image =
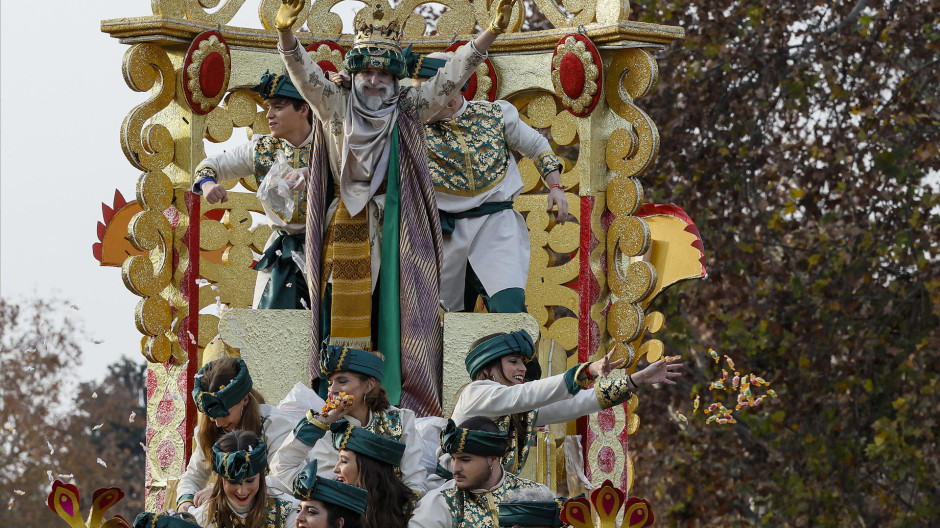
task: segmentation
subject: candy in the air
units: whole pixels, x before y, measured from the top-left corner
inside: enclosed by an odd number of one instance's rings
[[[682,414],[677,411],[676,410],[676,415],[679,420],[683,422],[688,423],[688,419]]]
[[[707,414],[711,414],[709,413],[714,412],[718,409],[719,405],[718,403],[712,403],[709,407],[705,409],[704,413]]]
[[[724,390],[724,386],[722,382],[716,380],[711,383],[709,387],[709,390]]]
[[[693,413],[697,412],[698,409],[700,405],[700,396],[698,395],[697,394],[693,403]]]
[[[777,396],[777,395],[773,389],[769,389],[766,394],[773,398],[776,398]]]
[[[737,388],[738,388],[740,380],[740,376],[739,375],[735,375],[732,379],[732,387]]]
[[[708,353],[714,360],[716,364],[718,363],[720,359],[718,353],[713,350],[714,349],[709,349]]]
[[[724,359],[725,358],[730,369],[733,370],[735,369],[735,366],[733,361],[728,355],[724,355]]]

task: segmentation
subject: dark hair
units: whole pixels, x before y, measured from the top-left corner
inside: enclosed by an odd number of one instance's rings
[[[233,518],[235,514],[231,509],[224,493],[222,476],[215,473],[215,481],[207,509],[206,519],[214,523],[217,528],[229,528],[234,525]],[[258,435],[250,431],[240,430],[234,430],[223,435],[217,443],[220,450],[229,453],[243,450],[247,451],[250,447],[258,445],[259,440]],[[246,526],[261,526],[266,513],[267,499],[265,476],[263,472],[255,476],[259,479],[259,486],[251,507],[245,519]]]
[[[362,518],[359,514],[347,508],[331,503],[319,501],[323,503],[326,511],[327,523],[330,528],[340,528],[339,519],[343,520],[342,528],[360,528],[364,527]]]
[[[223,386],[229,384],[236,376],[238,363],[236,359],[226,356],[211,363],[203,373],[203,388],[209,392],[216,392]],[[261,434],[264,419],[261,415],[260,404],[264,404],[264,398],[254,387],[248,395],[248,402],[243,411],[237,428]],[[209,417],[203,413],[199,413],[197,436],[207,467],[211,467],[212,453],[212,447],[220,438],[223,434],[223,430],[215,426]]]
[[[359,472],[359,485],[368,492],[368,502],[363,519],[363,528],[405,528],[412,516],[417,498],[413,491],[401,481],[396,474],[392,465],[361,453],[355,453]]]
[[[375,380],[375,386],[372,391],[365,395],[363,399],[367,407],[373,412],[377,412],[386,411],[391,405],[390,401],[388,398],[386,390],[380,381],[376,378],[357,372],[350,372],[357,376],[363,383],[370,379]]]

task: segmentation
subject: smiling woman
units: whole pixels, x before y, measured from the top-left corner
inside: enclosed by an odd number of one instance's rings
[[[215,478],[211,496],[204,505],[194,510],[193,514],[200,526],[207,528],[219,528],[240,525],[262,528],[292,528],[297,513],[292,502],[269,496],[264,476],[267,465],[267,448],[263,440],[250,431],[236,430],[225,434],[213,447],[212,466]]]

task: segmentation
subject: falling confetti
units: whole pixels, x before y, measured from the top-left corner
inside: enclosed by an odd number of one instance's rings
[[[62,479],[72,479],[74,478],[74,474],[59,474],[58,473],[57,478]]]
[[[98,397],[98,395],[96,391],[92,393],[91,398],[93,399],[97,399]]]
[[[71,309],[78,311],[81,309],[79,306],[73,304],[73,305],[69,306],[71,307]]]
[[[8,504],[8,510],[12,510],[14,505],[15,499],[12,497],[10,497]]]
[[[46,472],[50,483],[55,481],[54,480],[53,474],[51,470],[47,470]]]
[[[15,488],[14,493],[21,496],[25,494],[25,491],[17,489],[16,490]]]
[[[213,284],[211,286],[210,284],[210,289],[216,291],[220,290],[219,289],[217,285]]]
[[[92,428],[93,431],[101,429],[103,427],[103,423],[97,425]]]
[[[134,412],[132,411],[129,416],[128,419],[130,423],[133,423],[136,417],[136,412]]]
[[[47,447],[49,448],[50,452],[50,454],[54,454],[54,449],[51,443],[47,440],[46,441]]]
[[[108,467],[107,465],[101,458],[97,458],[97,463],[102,466],[106,468]]]
[[[292,287],[292,283],[287,283],[286,282],[285,287],[289,288]]]
[[[102,339],[91,339],[90,341],[94,344],[100,344],[104,343],[104,340]]]
[[[303,297],[300,297],[300,301],[304,309],[309,309],[307,303]]]
[[[145,453],[149,452],[147,447],[144,443],[140,442],[139,443],[140,446],[144,452]]]

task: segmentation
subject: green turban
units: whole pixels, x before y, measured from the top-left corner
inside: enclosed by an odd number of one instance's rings
[[[400,80],[408,75],[408,68],[405,59],[401,50],[393,45],[363,45],[355,47],[346,53],[344,61],[345,68],[353,74],[369,68],[387,71]]]
[[[560,509],[557,501],[523,501],[521,502],[501,502],[498,507],[498,518],[500,527],[524,526],[549,526],[555,528],[561,527]]]
[[[225,452],[219,449],[218,442],[212,447],[212,470],[229,481],[240,483],[246,479],[264,472],[267,466],[267,449],[263,440],[259,439],[258,444],[248,451]]]
[[[541,375],[541,370],[536,357],[532,339],[524,329],[506,334],[501,334],[485,341],[472,349],[465,358],[465,365],[472,380],[484,366],[492,361],[508,355],[517,354],[522,356],[527,365],[526,379],[539,379]]]
[[[363,489],[334,480],[325,479],[317,476],[317,463],[315,459],[307,465],[294,480],[293,487],[293,496],[297,499],[303,501],[316,500],[342,507],[362,515],[365,511],[368,500],[368,492]]]
[[[369,456],[381,462],[385,462],[394,466],[399,466],[406,446],[401,442],[378,435],[363,428],[355,426],[344,419],[330,425],[330,429],[333,433],[333,442],[336,449],[347,449],[363,455]]]
[[[288,74],[276,74],[266,70],[259,84],[251,89],[259,94],[263,99],[267,99],[276,97],[280,97],[304,101],[303,97],[299,93],[293,84]]]
[[[484,456],[504,456],[507,446],[507,434],[503,432],[495,433],[477,430],[465,429],[457,427],[453,420],[448,420],[447,424],[441,433],[442,451],[449,454],[462,453]]]
[[[351,371],[374,377],[381,383],[383,376],[384,360],[375,354],[343,345],[328,345],[321,354],[320,361],[321,374],[326,377],[340,371]]]
[[[237,359],[237,372],[235,378],[212,394],[203,389],[202,379],[206,371],[215,361],[206,364],[195,376],[192,395],[197,409],[212,418],[217,418],[229,415],[228,409],[233,407],[252,391],[252,380],[248,372],[247,364],[241,359]]]
[[[145,512],[138,515],[134,520],[133,528],[200,528],[198,524],[166,514],[158,514],[151,512]]]

